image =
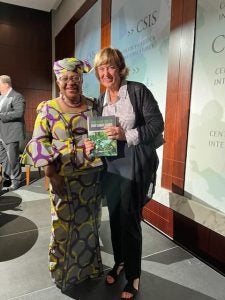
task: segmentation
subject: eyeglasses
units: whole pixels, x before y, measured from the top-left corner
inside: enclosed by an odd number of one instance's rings
[[[106,71],[106,70],[110,72],[111,71],[112,71],[116,70],[116,66],[112,65],[106,66],[100,65],[102,66],[98,66],[97,69],[98,71],[102,72]]]
[[[71,77],[63,76],[58,79],[64,83],[68,83],[70,80],[72,83],[76,83],[81,82],[81,77],[79,76],[73,76]]]

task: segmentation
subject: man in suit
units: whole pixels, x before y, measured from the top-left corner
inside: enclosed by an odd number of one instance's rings
[[[25,100],[23,96],[12,88],[11,78],[7,75],[0,75],[0,94],[1,92],[0,101],[0,163],[2,163],[3,169],[3,177],[4,175],[3,184],[8,190],[16,190],[20,186],[22,178],[22,171],[20,162],[19,157],[19,147],[20,143],[24,140],[25,136],[25,124],[24,120],[25,104]],[[7,155],[7,161],[6,158],[6,153]]]

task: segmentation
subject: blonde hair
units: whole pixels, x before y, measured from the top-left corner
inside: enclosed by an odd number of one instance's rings
[[[3,83],[5,83],[8,84],[11,88],[12,84],[10,76],[6,75],[0,75],[0,81]]]
[[[96,53],[94,60],[94,65],[96,77],[99,79],[98,71],[97,68],[102,65],[107,64],[113,65],[119,69],[120,77],[122,80],[127,78],[126,77],[128,76],[129,72],[129,70],[127,66],[126,65],[124,57],[122,53],[118,49],[109,47],[107,47],[100,50],[100,51]]]

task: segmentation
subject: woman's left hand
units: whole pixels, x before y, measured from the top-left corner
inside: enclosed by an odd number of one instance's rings
[[[54,173],[55,174],[50,177],[50,179],[49,177],[52,188],[52,192],[62,197],[63,196],[65,192],[65,188],[64,177],[56,173]]]
[[[108,126],[110,127],[105,127],[105,131],[107,135],[110,139],[120,140],[121,141],[125,141],[126,139],[125,133],[122,127],[118,126]]]
[[[83,139],[84,143],[84,150],[87,156],[88,156],[92,153],[91,152],[95,147],[94,143],[89,139],[87,138],[85,138]]]

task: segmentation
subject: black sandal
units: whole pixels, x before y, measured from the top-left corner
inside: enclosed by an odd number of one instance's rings
[[[132,294],[133,295],[129,298],[126,298],[122,297],[122,296],[121,294],[121,299],[124,300],[124,299],[133,300],[136,296],[137,295],[139,290],[135,289],[133,285],[133,281],[128,281],[122,293],[124,293],[124,292]]]
[[[122,273],[124,270],[124,263],[119,263],[121,264],[115,264],[113,268],[108,272],[105,279],[105,283],[108,285],[112,285],[116,283],[119,277]],[[111,284],[107,278],[108,276],[112,277],[113,281]]]

